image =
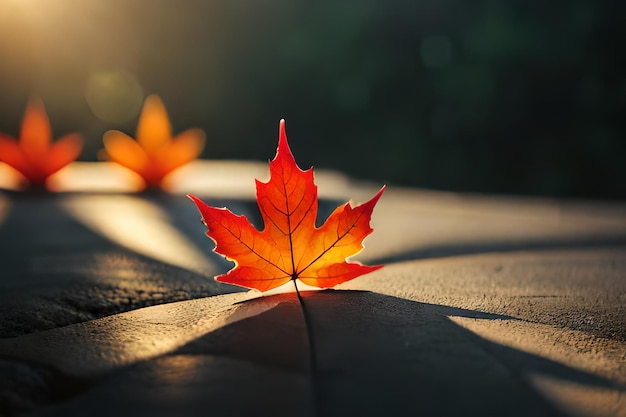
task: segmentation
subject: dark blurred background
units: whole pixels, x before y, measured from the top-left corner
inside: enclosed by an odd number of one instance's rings
[[[625,1],[529,0],[508,1],[424,0],[385,1],[219,0],[2,0],[0,7],[0,130],[16,136],[28,95],[37,94],[45,100],[55,136],[80,130],[88,143],[81,159],[95,160],[104,130],[118,128],[134,135],[138,111],[145,94],[159,93],[170,113],[175,132],[198,125],[207,131],[206,158],[266,160],[274,156],[279,118],[285,118],[292,148],[300,165],[338,169],[358,178],[437,189],[611,199],[626,197],[626,150],[624,109],[626,104]]]

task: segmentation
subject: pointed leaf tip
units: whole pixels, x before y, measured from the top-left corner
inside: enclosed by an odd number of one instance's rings
[[[289,156],[290,158],[295,160],[292,153],[287,140],[285,124],[285,119],[281,119],[279,123],[279,140],[276,157],[280,154],[285,154],[285,156]]]
[[[164,104],[160,97],[154,93],[146,97],[138,122],[136,136],[139,143],[146,149],[155,149],[171,142],[171,135],[172,129],[168,114]]]
[[[22,122],[20,134],[20,140],[23,145],[23,147],[32,159],[37,160],[41,159],[48,148],[52,138],[50,123],[42,100],[37,96],[31,96],[28,101]]]
[[[376,204],[386,189],[388,185],[384,184],[378,192],[371,200]]]
[[[285,119],[281,119],[279,123],[279,148],[283,142],[287,142],[286,132],[285,123]]]
[[[192,194],[188,194],[185,196],[194,202],[194,203],[199,204],[197,203],[202,203],[200,199],[194,195]]]

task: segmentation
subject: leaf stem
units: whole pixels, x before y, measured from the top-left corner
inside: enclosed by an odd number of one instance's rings
[[[320,409],[321,403],[319,390],[318,375],[317,356],[314,335],[311,318],[307,307],[297,285],[297,280],[293,278],[293,281],[296,292],[302,311],[308,337],[309,353],[309,362],[311,381],[311,387],[313,403],[313,415],[318,416],[320,415]]]

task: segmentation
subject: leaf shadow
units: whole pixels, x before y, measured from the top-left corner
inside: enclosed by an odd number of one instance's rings
[[[612,389],[618,388],[615,382],[537,355],[487,340],[455,323],[450,317],[460,317],[482,320],[518,320],[511,317],[478,311],[412,301],[371,292],[351,291],[325,291],[309,295],[305,300],[311,314],[316,343],[320,391],[319,400],[325,415],[341,415],[347,413],[362,415],[407,415],[419,409],[420,414],[441,416],[466,415],[550,416],[559,414],[559,409],[546,400],[529,382],[531,376],[540,375],[593,388]]]
[[[134,415],[138,413],[159,415],[159,410],[174,409],[187,416],[204,415],[208,409],[215,411],[212,415],[265,415],[377,416],[381,415],[468,416],[502,415],[513,416],[557,416],[566,414],[530,383],[531,376],[540,375],[594,389],[621,389],[616,382],[522,350],[490,341],[456,324],[450,317],[461,317],[480,320],[518,320],[504,315],[417,302],[366,291],[345,291],[329,290],[303,293],[305,303],[311,314],[317,361],[312,370],[308,348],[308,334],[297,297],[292,293],[252,299],[243,304],[272,303],[272,309],[260,309],[261,313],[225,326],[195,339],[163,356],[136,364],[112,374],[98,384],[77,403],[68,403],[62,411],[74,410],[76,415],[100,403],[104,414]],[[177,378],[165,380],[161,375],[174,373]],[[194,363],[182,368],[180,363]]]

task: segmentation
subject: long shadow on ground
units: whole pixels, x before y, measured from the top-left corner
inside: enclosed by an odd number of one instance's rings
[[[50,408],[41,408],[35,415],[149,416],[259,415],[378,416],[383,415],[462,416],[553,416],[566,415],[531,386],[528,377],[534,373],[592,388],[616,389],[614,382],[523,351],[488,341],[454,323],[448,316],[457,316],[488,320],[516,320],[506,316],[416,302],[369,292],[345,291],[324,291],[304,294],[304,301],[311,315],[315,354],[314,364],[310,360],[307,329],[295,294],[261,297],[245,303],[273,303],[277,305],[260,314],[220,328],[161,356],[115,370],[92,381],[94,388],[70,400]]]

